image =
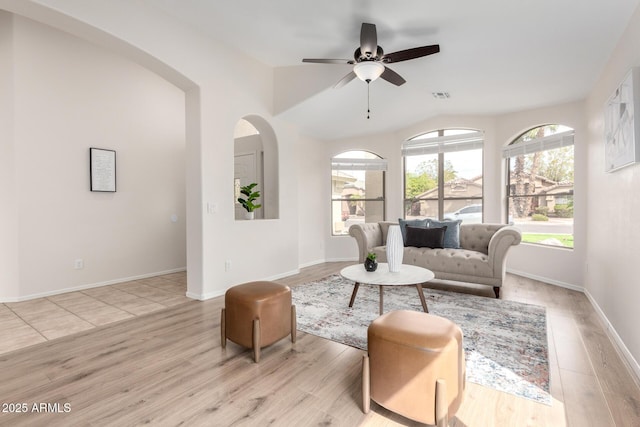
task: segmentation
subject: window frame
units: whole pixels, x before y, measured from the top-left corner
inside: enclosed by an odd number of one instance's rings
[[[517,197],[528,198],[541,197],[541,195],[529,192],[530,183],[525,183],[526,194],[512,195],[512,183],[511,170],[512,162],[519,155],[528,155],[537,152],[546,152],[569,146],[573,148],[573,168],[574,180],[571,190],[556,192],[547,196],[556,198],[561,197],[573,200],[575,191],[575,145],[574,140],[575,130],[566,126],[555,123],[536,126],[522,133],[511,141],[508,145],[504,147],[502,156],[505,160],[506,179],[505,192],[505,217],[508,218],[508,222],[512,224],[511,217],[511,203],[513,199]],[[528,133],[534,130],[548,126],[561,126],[570,130],[568,130],[527,141],[518,142]],[[575,240],[572,246],[561,246],[548,244],[537,242],[528,242],[523,240],[522,244],[528,244],[541,247],[562,249],[563,250],[575,250]],[[575,238],[575,221],[573,221],[571,237]],[[521,144],[520,149],[514,147]],[[523,238],[527,233],[523,232]],[[532,233],[535,234],[546,234],[544,233]]]
[[[470,204],[482,204],[481,221],[484,221],[484,132],[466,128],[449,128],[434,130],[422,133],[406,141],[403,147],[403,216],[406,220],[407,214],[408,206],[417,201],[432,201],[437,200],[438,210],[438,220],[443,221],[445,213],[444,210],[445,201],[466,201]],[[445,157],[447,153],[467,151],[471,151],[479,148],[481,152],[480,158],[482,183],[481,186],[481,196],[452,197],[452,196],[445,197],[445,171],[446,161]],[[406,149],[405,146],[418,139],[423,139],[427,145],[434,147],[439,146],[437,152],[427,153],[422,154],[437,154],[437,163],[438,167],[437,178],[437,198],[433,197],[425,198],[407,198],[407,157],[421,155],[419,154],[410,154],[411,149]],[[448,143],[453,145],[458,140],[466,140],[473,139],[480,142],[462,142],[463,149],[449,150],[446,149]],[[456,134],[445,136],[445,131],[470,131],[467,133]],[[429,138],[424,136],[436,133],[438,134]]]
[[[378,170],[382,172],[381,187],[382,196],[375,198],[371,198],[367,197],[356,200],[362,202],[382,202],[382,220],[385,221],[387,212],[386,205],[386,184],[387,160],[376,153],[368,150],[357,149],[343,151],[331,157],[330,180],[331,178],[330,217],[330,229],[331,237],[349,237],[348,233],[344,233],[336,234],[334,228],[334,211],[333,204],[337,202],[341,203],[354,201],[350,198],[333,198],[333,186],[334,172],[348,170],[362,171],[366,173],[367,170]],[[373,159],[359,159],[357,158],[337,157],[341,155],[354,152],[367,153],[377,157]],[[346,164],[351,163],[351,168],[342,168],[334,169],[334,162]],[[364,165],[362,169],[358,169],[356,165],[360,163]],[[366,165],[372,165],[368,169]],[[378,169],[375,165],[380,165]]]

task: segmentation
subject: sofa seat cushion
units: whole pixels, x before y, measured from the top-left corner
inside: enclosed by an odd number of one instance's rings
[[[445,278],[437,273],[443,273],[452,274],[458,276],[485,277],[493,277],[493,271],[486,254],[477,251],[462,249],[452,249],[448,248],[440,249],[405,247],[403,257],[403,263],[414,265],[426,268],[434,272],[436,278]],[[386,262],[386,251],[385,246],[379,246],[372,249],[378,256],[378,261],[382,262]]]

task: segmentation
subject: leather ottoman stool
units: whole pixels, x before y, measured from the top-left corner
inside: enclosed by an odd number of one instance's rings
[[[363,356],[363,376],[362,381],[363,403],[363,411],[368,414],[370,407],[370,398],[384,407],[407,418],[424,423],[440,426],[448,426],[448,416],[454,416],[462,401],[465,384],[465,362],[462,341],[462,332],[459,327],[448,319],[416,311],[400,310],[386,313],[373,321],[368,328],[368,355]]]
[[[227,290],[225,294],[225,306],[221,313],[221,346],[225,348],[227,339],[247,348],[253,348],[254,362],[259,362],[260,356],[260,349],[276,342],[290,334],[292,343],[296,341],[296,318],[295,307],[292,303],[290,287],[267,281],[256,281],[235,286]]]

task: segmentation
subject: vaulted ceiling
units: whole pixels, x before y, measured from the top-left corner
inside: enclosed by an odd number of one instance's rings
[[[198,0],[142,0],[149,6],[158,8],[209,36],[225,40],[239,50],[275,68],[275,113],[296,123],[304,132],[323,139],[333,139],[399,129],[434,116],[453,114],[499,114],[585,99],[597,79],[640,0],[524,0],[516,1],[494,0],[404,0],[395,2],[370,0],[332,1],[294,0],[246,0],[224,1]],[[359,43],[360,27],[363,22],[377,25],[378,43],[386,52],[439,43],[442,52],[431,56],[395,64],[390,67],[408,81],[399,88],[379,78],[370,85],[371,118],[367,120],[367,84],[356,79],[341,89],[332,89],[333,85],[352,69],[347,65],[303,64],[301,58],[351,58]],[[435,99],[432,92],[448,92],[450,99]]]

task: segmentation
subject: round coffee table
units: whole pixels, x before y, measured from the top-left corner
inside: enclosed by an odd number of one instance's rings
[[[349,305],[352,308],[360,284],[379,286],[379,315],[383,314],[383,286],[416,286],[417,291],[424,311],[428,313],[426,301],[423,293],[422,284],[431,280],[434,278],[434,273],[428,269],[412,265],[402,264],[399,272],[390,272],[387,263],[379,263],[376,271],[372,272],[366,271],[363,264],[358,264],[346,267],[340,271],[340,275],[345,278],[355,282]]]

